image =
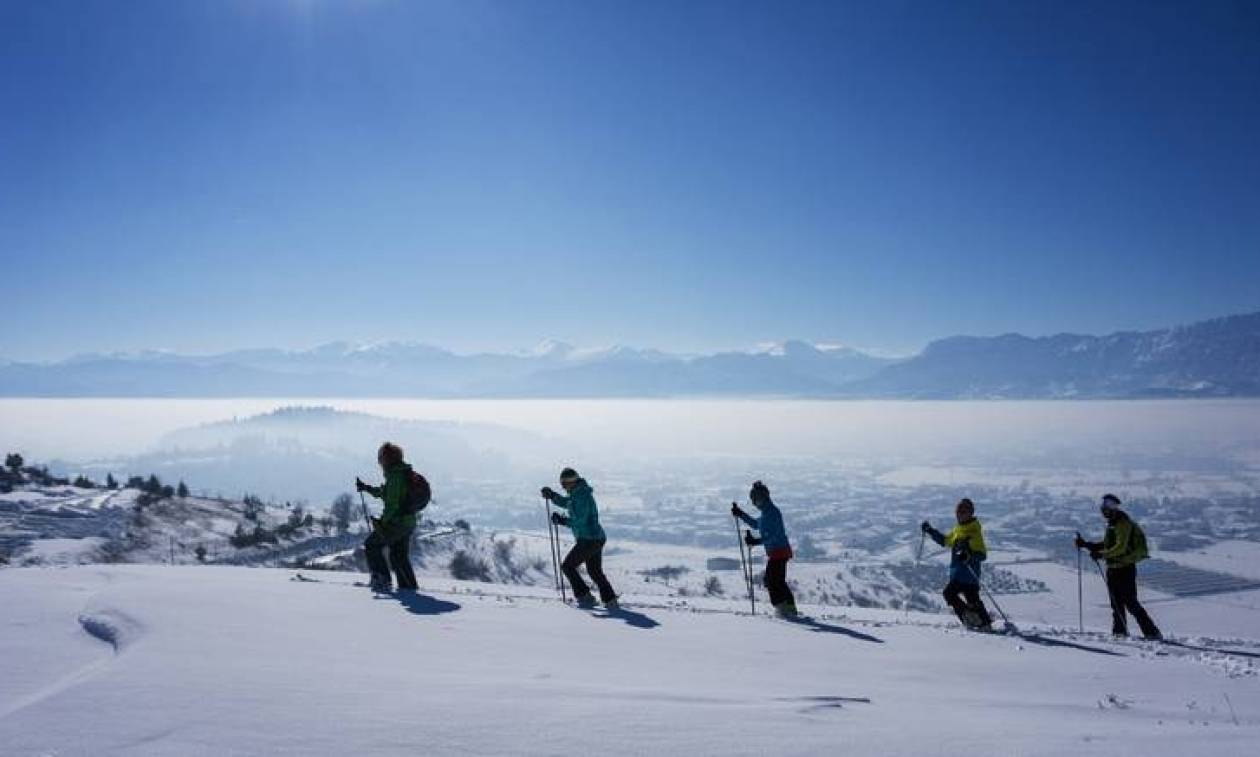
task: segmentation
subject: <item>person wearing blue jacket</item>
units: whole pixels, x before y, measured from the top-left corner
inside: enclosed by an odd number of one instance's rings
[[[590,577],[598,588],[602,604],[609,609],[618,608],[617,596],[602,569],[602,554],[606,541],[606,535],[599,521],[598,511],[592,488],[574,469],[566,467],[561,471],[560,482],[567,495],[562,495],[547,487],[541,488],[541,495],[552,503],[567,511],[567,515],[552,513],[552,523],[571,528],[576,542],[562,562],[562,570],[573,590],[575,599],[580,607],[593,607],[595,603],[590,589],[577,569],[584,564]]]
[[[786,567],[793,554],[787,535],[781,511],[772,501],[768,487],[759,480],[752,484],[749,495],[750,501],[760,512],[760,517],[752,518],[733,502],[731,510],[732,515],[742,520],[749,526],[759,532],[759,537],[754,537],[749,530],[745,534],[745,542],[751,547],[759,544],[764,547],[767,559],[764,581],[772,605],[779,616],[787,618],[795,618],[798,614],[793,595],[786,581]]]

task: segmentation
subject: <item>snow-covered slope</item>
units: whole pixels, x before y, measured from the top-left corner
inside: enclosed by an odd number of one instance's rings
[[[377,597],[351,584],[356,575],[322,572],[318,582],[294,582],[291,570],[121,565],[5,570],[0,581],[0,742],[6,755],[443,754],[658,754],[1251,755],[1260,734],[1259,645],[1234,640],[1231,654],[1174,646],[1113,643],[1098,634],[1047,633],[1031,638],[963,634],[938,617],[861,609],[799,625],[737,614],[740,602],[627,597],[630,610],[618,616],[561,606],[545,589],[425,580],[421,596]],[[1190,644],[1211,651],[1218,642],[1198,638]]]

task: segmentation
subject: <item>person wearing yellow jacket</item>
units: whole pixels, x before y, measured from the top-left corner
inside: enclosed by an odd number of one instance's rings
[[[1121,500],[1114,494],[1105,494],[1099,509],[1108,525],[1102,542],[1089,542],[1077,535],[1075,542],[1077,549],[1088,549],[1093,560],[1105,559],[1107,565],[1105,578],[1113,614],[1113,636],[1127,636],[1127,624],[1126,611],[1136,619],[1145,638],[1153,640],[1163,639],[1162,633],[1138,600],[1136,578],[1137,563],[1150,557],[1144,532],[1120,507]]]
[[[941,533],[924,520],[921,529],[938,544],[951,549],[951,559],[948,583],[943,592],[943,597],[965,626],[973,630],[992,631],[992,619],[980,597],[980,565],[986,559],[987,551],[980,522],[975,516],[975,505],[969,498],[962,498],[956,506],[955,514],[957,523],[948,533]]]

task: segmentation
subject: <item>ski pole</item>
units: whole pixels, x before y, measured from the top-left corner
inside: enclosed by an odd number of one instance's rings
[[[1080,547],[1077,548],[1078,596],[1078,625],[1080,634],[1084,632],[1083,621],[1083,558]],[[1076,534],[1078,544],[1082,537],[1078,531]]]
[[[733,515],[734,525],[741,556],[741,569],[748,593],[750,602],[750,613],[755,616],[755,597],[752,577],[751,554],[751,550],[748,550],[747,559],[745,556],[745,545],[743,539],[740,534],[739,521],[738,516]]]
[[[1106,579],[1106,573],[1101,571],[1103,570],[1098,558],[1091,554],[1090,557],[1091,561],[1094,561],[1094,567],[1099,569],[1099,576],[1102,580],[1102,584],[1106,587],[1106,595],[1111,596],[1111,582]]]
[[[561,596],[562,602],[567,603],[567,583],[565,575],[563,571],[562,543],[559,524],[553,526],[555,530],[555,536],[557,560],[561,569],[558,575],[560,583]]]
[[[364,496],[363,491],[359,491],[361,502],[361,506],[362,512],[368,532],[371,533],[373,530],[370,519]]]
[[[1008,630],[1017,631],[1015,624],[1010,621],[1008,617],[979,576],[969,563],[964,563],[968,570],[976,580],[981,589],[1000,614]]]
[[[553,583],[558,595],[563,599],[561,588],[555,526],[551,519],[550,500],[544,497],[544,501],[546,521],[546,526],[549,538],[549,544],[551,557],[553,568]]]
[[[917,575],[921,560],[922,553],[924,549],[927,534],[926,531],[921,531],[921,537],[915,557],[914,566],[914,571],[910,580],[917,580]],[[908,617],[910,610],[910,600],[913,596],[913,589],[910,589],[910,596],[907,598],[905,610],[905,617],[908,621]]]

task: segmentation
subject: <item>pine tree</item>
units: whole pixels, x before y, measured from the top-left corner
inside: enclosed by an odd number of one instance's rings
[[[17,453],[10,453],[6,455],[5,463],[5,467],[9,468],[15,474],[19,473],[25,462],[23,456]]]
[[[330,514],[335,524],[336,529],[339,534],[343,534],[348,531],[353,512],[353,498],[347,493],[343,493],[336,497],[330,509]]]
[[[106,487],[109,489],[114,490],[118,488],[118,482],[110,472],[106,479]]]
[[[186,498],[190,496],[189,490],[184,481],[180,480],[176,491],[178,498]]]

